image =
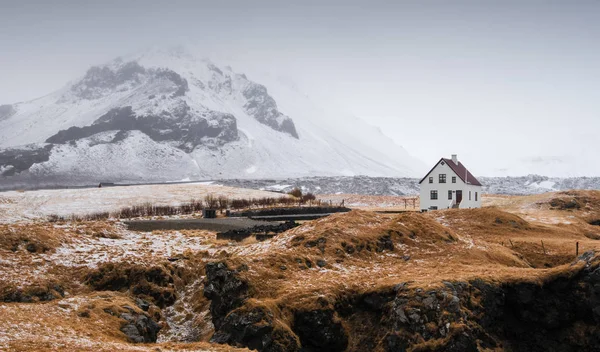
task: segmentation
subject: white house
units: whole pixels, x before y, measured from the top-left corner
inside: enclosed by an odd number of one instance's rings
[[[419,183],[420,185],[420,207],[422,211],[451,208],[477,208],[481,207],[481,203],[482,185],[466,168],[462,163],[458,161],[457,155],[452,155],[451,159],[441,158]]]

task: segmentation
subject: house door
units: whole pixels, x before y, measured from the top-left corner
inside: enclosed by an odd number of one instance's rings
[[[462,200],[462,190],[456,190],[456,204],[460,204]]]

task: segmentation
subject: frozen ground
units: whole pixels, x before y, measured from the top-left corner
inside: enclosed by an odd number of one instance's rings
[[[175,205],[190,201],[191,199],[202,200],[208,195],[219,196],[225,196],[229,198],[244,198],[277,197],[282,195],[265,191],[237,188],[201,183],[182,184],[146,185],[135,186],[50,190],[0,192],[0,223],[6,223],[41,219],[53,214],[63,216],[74,214],[81,215],[98,212],[115,211],[125,207],[150,202],[155,205]]]
[[[342,177],[310,177],[283,179],[234,179],[217,181],[221,184],[234,187],[240,187],[287,192],[296,187],[300,188],[305,192],[311,192],[319,195],[330,194],[343,194],[389,196],[414,196],[419,194],[419,178],[376,177],[360,176]],[[574,177],[564,178],[529,175],[521,177],[476,177],[483,185],[483,193],[490,194],[525,195],[573,189],[580,189],[587,190],[600,189],[600,177]]]

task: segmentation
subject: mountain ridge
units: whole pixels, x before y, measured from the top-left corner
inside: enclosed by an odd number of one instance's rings
[[[316,106],[306,97],[296,92],[281,93],[276,100],[266,86],[248,79],[245,74],[235,72],[229,67],[219,67],[208,59],[197,59],[193,54],[179,50],[153,50],[90,67],[81,78],[46,96],[26,102],[0,106],[0,175],[6,182],[27,180],[62,179],[65,184],[75,180],[122,182],[173,181],[184,179],[217,178],[290,177],[294,176],[370,174],[376,176],[414,176],[423,165],[394,142],[384,141],[375,148],[361,140],[374,141],[383,138],[367,124],[357,119],[335,117]],[[117,162],[119,156],[132,159]],[[283,109],[280,100],[285,101]]]

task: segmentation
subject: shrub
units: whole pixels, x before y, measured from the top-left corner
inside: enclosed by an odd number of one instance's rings
[[[211,209],[215,209],[216,208],[218,204],[218,201],[213,194],[208,194],[205,198],[205,203],[207,208]]]
[[[295,188],[291,190],[288,194],[293,196],[297,198],[301,198],[302,196],[302,190],[300,188],[296,187]]]
[[[307,202],[312,201],[316,199],[316,196],[310,192],[302,196],[302,200],[305,202]]]

